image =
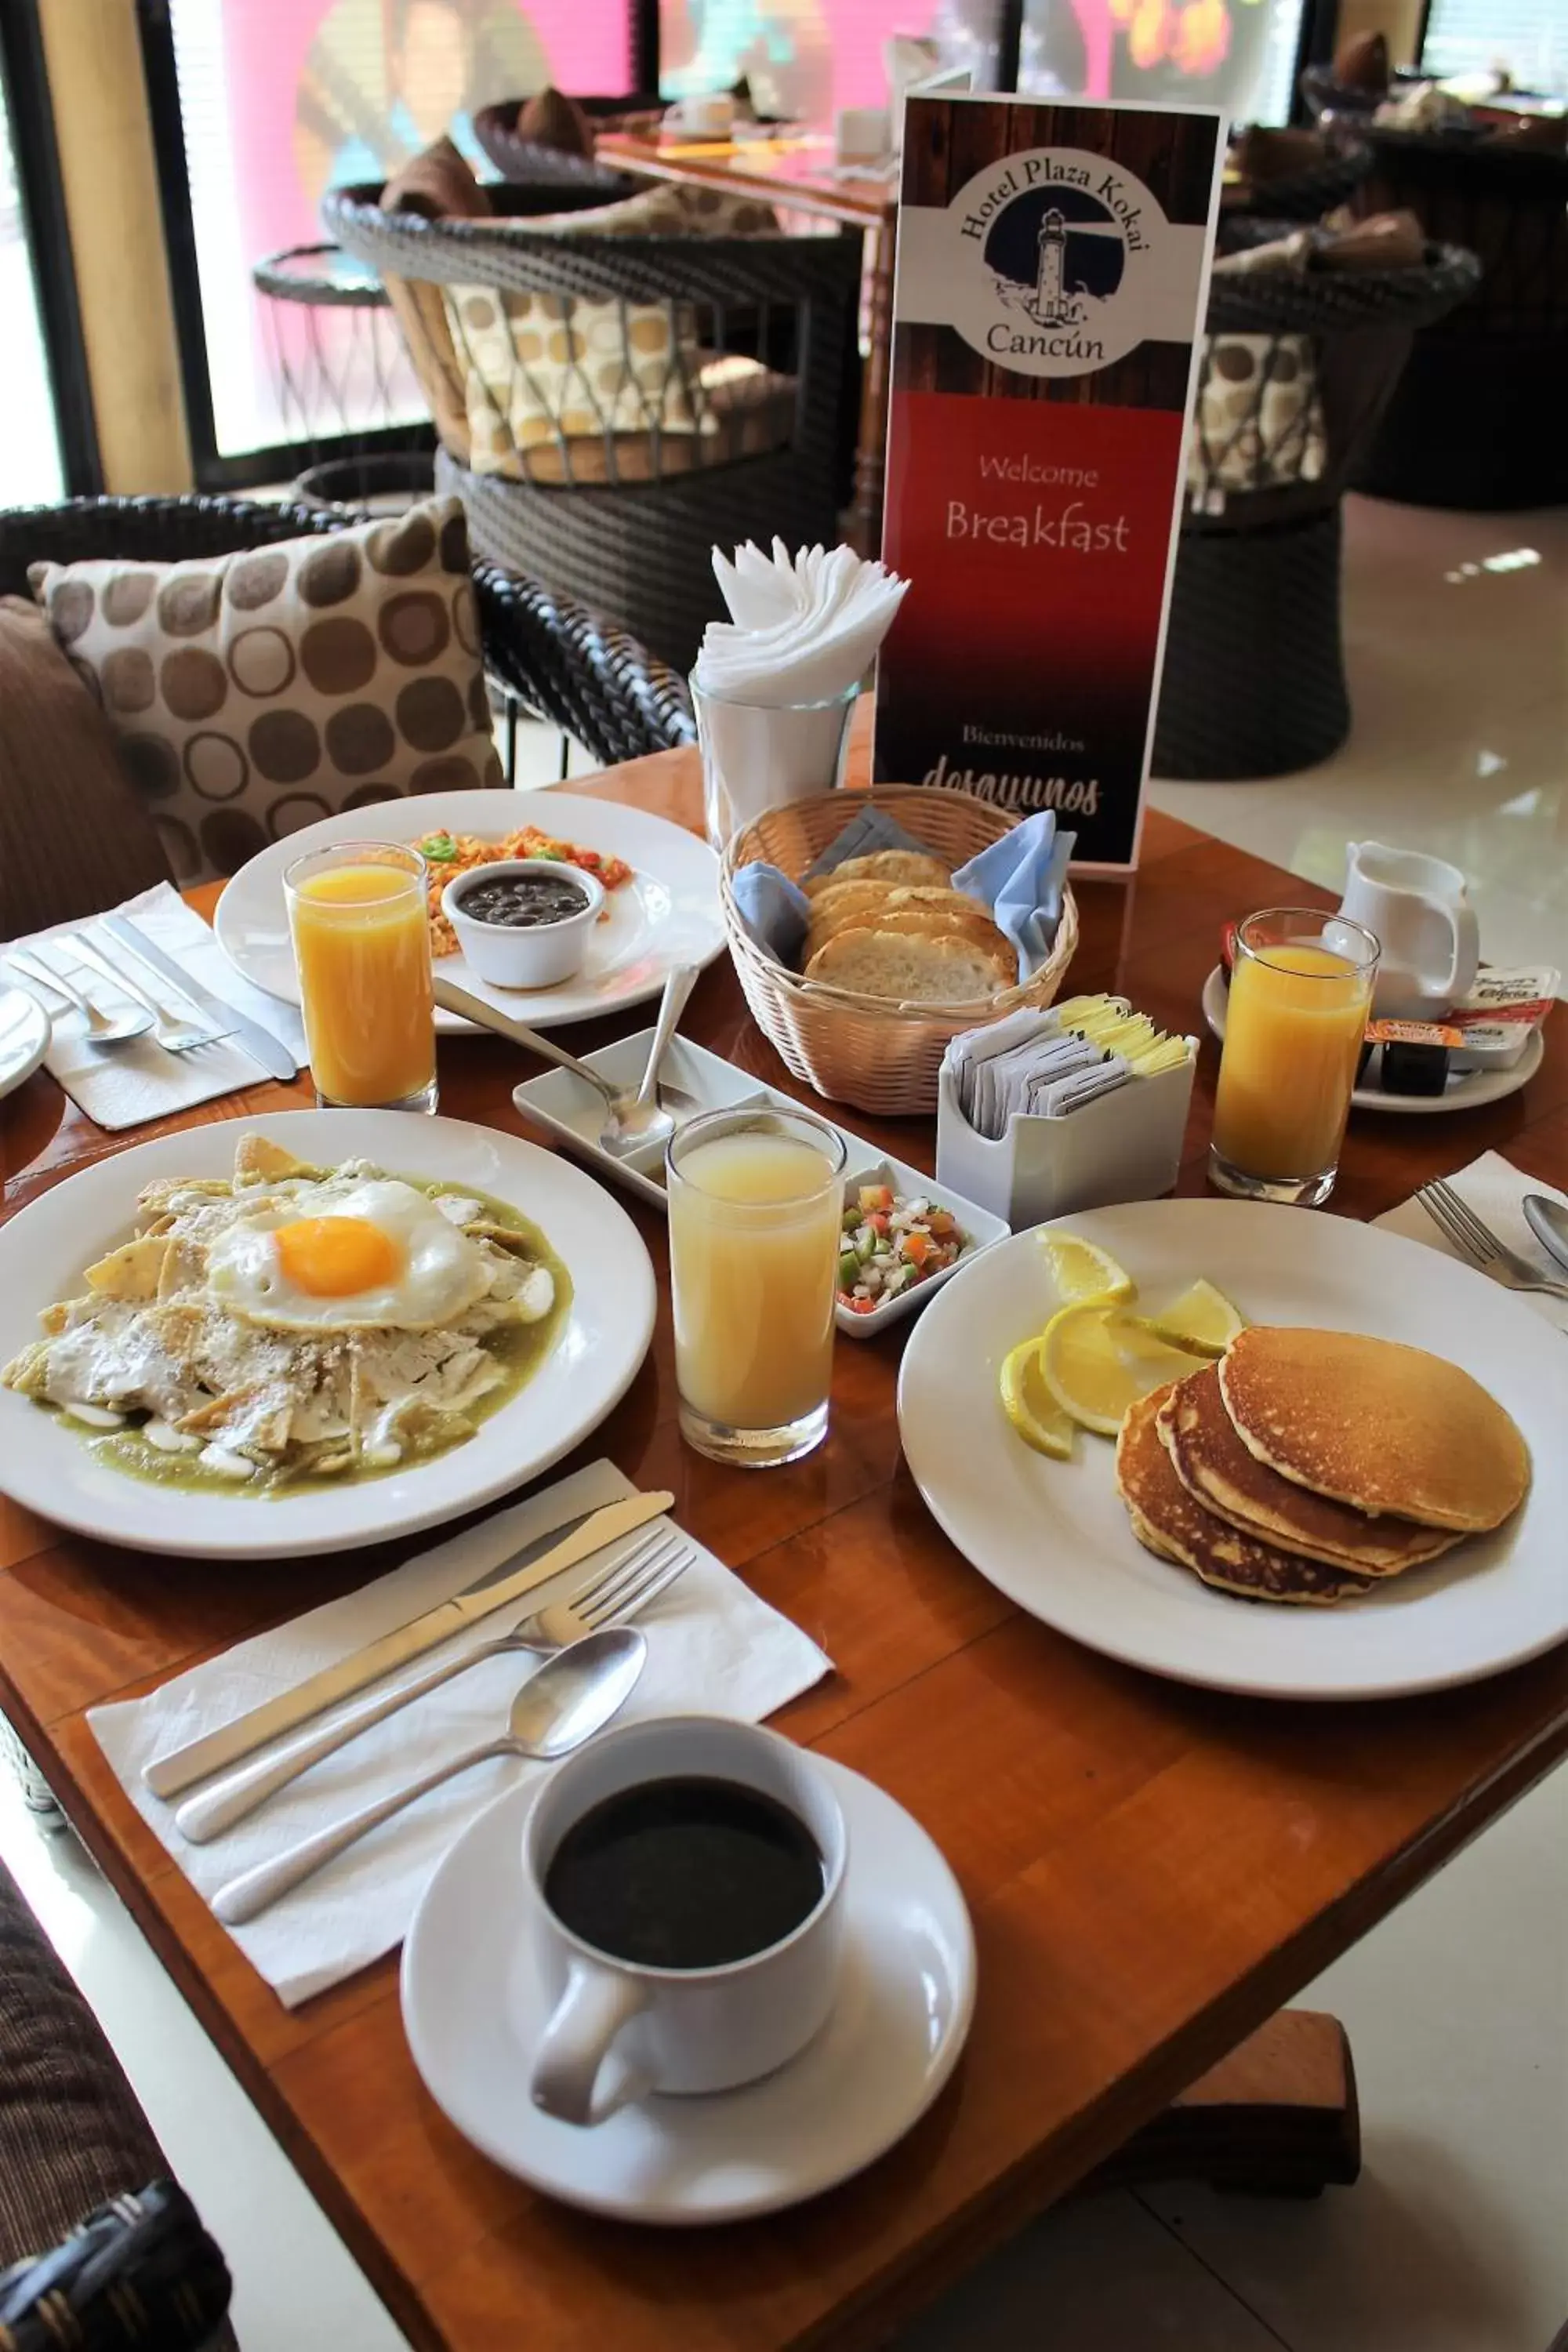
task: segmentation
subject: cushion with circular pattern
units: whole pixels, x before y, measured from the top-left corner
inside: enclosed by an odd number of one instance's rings
[[[231,873],[271,842],[334,814],[405,794],[497,785],[504,782],[492,737],[464,512],[456,498],[422,502],[402,515],[223,556],[163,563],[115,560],[33,565],[29,584],[74,667],[94,688],[115,733],[122,765],[150,808],[174,876],[183,887]]]

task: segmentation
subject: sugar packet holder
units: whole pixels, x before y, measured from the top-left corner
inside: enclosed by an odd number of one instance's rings
[[[963,1108],[951,1055],[943,1063],[938,1080],[937,1182],[1005,1219],[1016,1230],[1092,1207],[1161,1196],[1173,1189],[1179,1172],[1196,1063],[1197,1042],[1188,1036],[1184,1061],[1149,1076],[1138,1077],[1052,1114],[1013,1111],[1001,1139],[992,1140],[973,1127]]]

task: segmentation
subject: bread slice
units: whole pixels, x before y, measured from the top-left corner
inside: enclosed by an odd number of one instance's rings
[[[897,1001],[963,1005],[986,1002],[1016,981],[1011,961],[973,940],[954,937],[935,939],[865,928],[840,932],[817,950],[807,967],[806,977],[860,994]]]
[[[1013,959],[1013,951],[999,930],[976,908],[973,914],[958,914],[932,908],[868,910],[859,919],[809,931],[800,959],[803,969],[829,938],[842,938],[863,929],[933,939],[952,938],[969,940],[988,951]]]
[[[889,883],[944,886],[950,882],[950,870],[939,858],[928,854],[897,850],[886,850],[846,860],[826,874],[805,882],[802,886],[808,897],[816,898],[831,887],[847,882],[872,879]]]
[[[886,913],[921,910],[938,911],[990,924],[985,909],[962,892],[932,886],[891,886],[872,882],[847,884],[813,902],[809,923],[810,930],[823,940],[848,922],[862,923]]]

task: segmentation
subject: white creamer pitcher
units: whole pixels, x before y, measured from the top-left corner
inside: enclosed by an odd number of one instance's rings
[[[1437,857],[1369,842],[1348,845],[1347,883],[1341,911],[1373,931],[1383,946],[1373,1009],[1379,1018],[1435,1021],[1470,991],[1479,965],[1479,929],[1476,916],[1467,898],[1465,878],[1456,866]]]

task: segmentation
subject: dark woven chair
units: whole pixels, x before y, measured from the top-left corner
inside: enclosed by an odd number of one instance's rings
[[[479,561],[474,570],[488,671],[508,695],[581,743],[595,759],[610,764],[696,740],[686,683],[620,628],[499,562]],[[0,593],[26,593],[29,563],[115,557],[163,561],[221,554],[308,533],[336,530],[359,519],[353,511],[200,497],[81,499],[56,507],[0,511]]]
[[[1263,218],[1279,221],[1314,222],[1347,201],[1373,167],[1372,151],[1357,139],[1343,137],[1324,143],[1320,156],[1300,168],[1265,177],[1260,174],[1245,185],[1222,190],[1221,209],[1224,219]],[[1245,170],[1249,132],[1241,132],[1237,147]]]
[[[1362,133],[1373,150],[1373,168],[1352,199],[1357,212],[1408,207],[1430,237],[1473,249],[1481,263],[1481,280],[1469,299],[1417,335],[1405,373],[1358,471],[1356,487],[1381,496],[1428,506],[1473,510],[1568,502],[1568,156],[1467,135],[1388,131],[1370,123]]]
[[[521,138],[517,124],[530,100],[520,97],[479,108],[473,119],[474,134],[502,179],[521,185],[598,185],[606,191],[601,201],[612,201],[636,185],[630,176],[600,163]],[[575,97],[574,101],[596,131],[655,129],[665,101],[646,93],[618,97]]]
[[[140,2345],[169,2352],[235,2352],[226,2316],[231,2284],[221,2254],[182,2191],[166,2179],[167,2164],[127,2080],[86,2001],[68,1976],[8,1875],[0,1868],[0,2343],[27,2352]]]
[[[1420,268],[1373,272],[1216,276],[1212,279],[1200,383],[1207,384],[1225,335],[1261,338],[1247,412],[1236,420],[1230,443],[1205,437],[1200,389],[1194,465],[1178,549],[1153,755],[1154,772],[1171,777],[1229,780],[1290,772],[1330,756],[1351,727],[1340,625],[1342,495],[1394,389],[1415,330],[1466,297],[1479,274],[1473,256],[1433,246]],[[1310,343],[1321,416],[1311,469],[1302,439],[1260,464],[1252,482],[1236,455],[1258,447],[1257,425],[1266,386],[1299,352],[1298,338]],[[1283,224],[1242,223],[1229,236],[1254,244],[1282,233]]]
[[[500,219],[428,221],[384,213],[366,190],[338,191],[322,201],[329,233],[383,276],[477,290],[446,305],[447,341],[411,352],[437,416],[465,414],[473,383],[490,383],[462,313],[476,309],[511,336],[508,381],[528,377],[530,362],[515,319],[520,301],[543,299],[531,317],[572,336],[578,304],[665,314],[670,379],[648,402],[652,428],[626,431],[613,415],[565,433],[558,421],[521,447],[500,396],[482,394],[486,449],[441,447],[437,483],[463,496],[475,550],[544,581],[563,593],[620,614],[637,635],[679,669],[690,668],[706,623],[725,611],[710,565],[712,546],[784,534],[794,544],[836,538],[843,403],[848,373],[858,361],[852,331],[860,275],[859,239],[771,236],[621,236],[529,232],[534,191],[495,187]],[[676,375],[702,423],[698,431],[671,428],[667,396]],[[694,337],[702,364],[689,364]]]

